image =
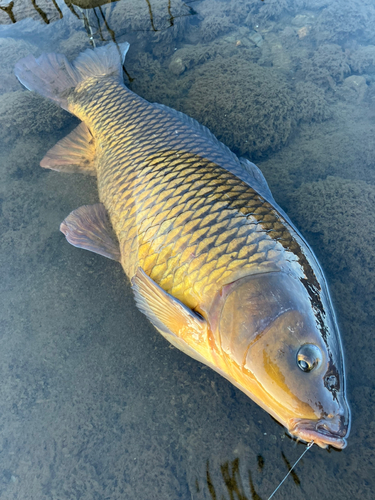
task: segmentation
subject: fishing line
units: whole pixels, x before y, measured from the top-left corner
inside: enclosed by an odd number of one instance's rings
[[[314,442],[315,441],[311,441],[307,446],[303,453],[302,454],[290,469],[286,476],[284,478],[273,492],[268,498],[268,500],[270,500],[281,486],[285,481],[290,474],[298,463],[309,449],[313,446]]]

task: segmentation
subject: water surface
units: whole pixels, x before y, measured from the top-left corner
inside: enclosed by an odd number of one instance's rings
[[[191,2],[160,0],[122,0],[108,4],[100,0],[14,0],[0,1],[0,380],[0,497],[9,500],[61,499],[104,500],[239,500],[266,499],[306,447],[291,440],[272,418],[220,376],[170,346],[135,307],[130,286],[119,265],[94,254],[71,247],[59,231],[59,224],[74,208],[99,201],[94,178],[42,170],[38,165],[45,152],[77,125],[77,119],[47,101],[24,90],[12,74],[15,61],[30,53],[60,52],[72,59],[91,45],[128,41],[131,45],[125,66],[129,88],[152,102],[159,102],[189,114],[211,129],[229,148],[259,164],[278,203],[286,210],[316,252],[328,278],[345,348],[349,398],[353,422],[347,448],[341,452],[311,448],[274,499],[374,499],[375,427],[374,355],[375,167],[375,7],[371,0],[263,0],[206,0]]]

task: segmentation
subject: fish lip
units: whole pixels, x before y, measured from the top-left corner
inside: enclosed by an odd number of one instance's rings
[[[303,441],[308,442],[314,441],[314,444],[316,444],[322,448],[326,448],[331,446],[341,450],[347,446],[347,442],[345,438],[333,432],[326,429],[318,428],[319,424],[322,423],[322,420],[315,421],[303,419],[291,419],[289,423],[288,430],[291,436]]]

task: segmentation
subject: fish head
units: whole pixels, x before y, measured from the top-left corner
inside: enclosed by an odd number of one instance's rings
[[[350,427],[350,411],[346,400],[344,364],[340,339],[333,311],[329,302],[323,299],[318,304],[313,301],[307,287],[300,279],[283,272],[271,272],[243,278],[226,286],[221,292],[220,305],[216,310],[215,344],[217,350],[225,360],[225,376],[246,393],[284,426],[293,437],[308,442],[312,441],[324,449],[329,445],[341,449],[345,447]]]

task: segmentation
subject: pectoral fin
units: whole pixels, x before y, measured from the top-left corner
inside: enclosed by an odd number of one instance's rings
[[[66,237],[67,241],[74,246],[88,250],[97,253],[113,260],[120,261],[121,256],[118,242],[113,230],[106,210],[103,204],[99,204],[83,206],[73,211],[60,225],[60,229]]]
[[[159,286],[139,267],[136,273],[132,280],[132,288],[134,292],[136,303],[139,308],[162,334],[169,337],[172,333],[181,339],[186,341],[191,337],[198,343],[206,337],[207,333],[207,322],[178,300],[166,292]],[[179,345],[180,349],[185,350]],[[194,356],[189,352],[190,355]]]
[[[54,147],[50,149],[40,163],[41,167],[68,173],[79,173],[96,176],[96,169],[94,164],[95,150],[94,140],[87,126],[83,122],[69,134],[58,142]]]

